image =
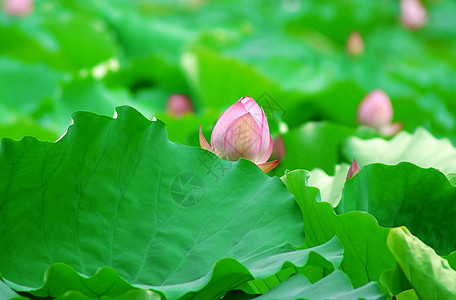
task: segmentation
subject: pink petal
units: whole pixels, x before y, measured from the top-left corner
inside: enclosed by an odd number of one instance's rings
[[[199,136],[199,140],[201,148],[208,150],[212,152],[213,152],[212,148],[210,146],[204,136],[202,132],[202,128],[200,124]]]
[[[368,126],[375,128],[380,128],[380,127],[390,123],[393,117],[393,110],[391,102],[389,97],[383,90],[377,89],[366,95],[360,104],[357,111],[357,117],[360,124]]]
[[[256,165],[265,173],[267,173],[273,169],[278,165],[279,161],[277,160],[269,162],[268,162]]]
[[[267,161],[271,155],[273,148],[272,138],[271,137],[269,132],[269,128],[266,115],[265,115],[263,110],[261,107],[262,115],[262,122],[261,129],[262,143],[259,156],[259,159],[257,163],[262,163]]]
[[[346,179],[347,180],[351,178],[357,174],[360,170],[360,168],[358,164],[355,159],[354,159],[349,169],[347,174]]]
[[[362,38],[359,32],[355,31],[351,32],[348,38],[346,46],[347,52],[348,54],[353,56],[357,56],[363,53],[364,49],[364,43]]]
[[[228,128],[236,119],[248,113],[247,112],[241,100],[239,100],[234,104],[227,109],[219,118],[214,127],[211,137],[211,144],[216,152],[220,152],[223,150],[224,146],[225,135]]]
[[[33,11],[34,7],[34,1],[32,0],[5,0],[3,4],[3,8],[5,12],[6,13],[12,16],[23,17],[30,15]],[[0,3],[1,5],[1,0]]]
[[[248,97],[244,97],[239,100],[243,103],[243,104],[247,112],[250,113],[259,126],[261,126],[264,113],[263,109],[259,106],[253,98]]]
[[[250,114],[245,114],[232,123],[226,131],[223,152],[223,158],[230,160],[236,160],[241,157],[256,162],[259,158],[261,146],[261,132],[259,127],[253,118]]]
[[[400,5],[401,9],[401,13],[400,17],[402,25],[406,28],[413,30],[418,29],[424,26],[428,21],[428,17],[427,12],[425,8],[422,3],[418,0],[401,0]]]
[[[191,100],[187,95],[181,94],[171,94],[167,100],[166,109],[169,114],[177,118],[179,118],[186,114],[192,113],[194,112],[194,108]]]
[[[269,137],[266,137],[266,140],[268,140],[268,147],[265,152],[262,152],[262,156],[255,162],[260,164],[266,162],[270,157],[272,153],[273,149],[273,143],[272,138],[269,134]]]

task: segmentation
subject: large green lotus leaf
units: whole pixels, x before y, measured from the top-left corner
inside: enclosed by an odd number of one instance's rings
[[[18,294],[2,281],[0,279],[0,299],[7,300],[20,300],[29,299],[25,297],[22,297]]]
[[[87,277],[77,272],[71,267],[62,263],[55,263],[47,269],[44,276],[45,280],[44,285],[38,289],[29,291],[34,295],[42,297],[51,296],[66,299],[67,293],[74,297],[84,295],[83,299],[96,299],[100,298],[115,299],[120,298],[137,288],[142,288],[144,292],[152,289],[161,291],[169,297],[173,299],[178,297],[178,290],[188,289],[206,283],[202,289],[185,294],[181,299],[207,299],[221,296],[231,289],[242,283],[253,285],[255,290],[263,290],[263,286],[267,286],[263,292],[267,291],[297,272],[304,273],[315,281],[325,276],[339,266],[342,259],[343,248],[335,238],[323,245],[307,249],[270,255],[271,251],[262,253],[242,263],[230,258],[223,258],[215,263],[213,271],[194,281],[177,285],[163,286],[154,286],[142,284],[132,285],[119,276],[117,272],[111,267],[101,267],[92,277]],[[6,280],[9,285],[18,290],[28,290],[27,288]],[[158,293],[142,293],[141,295],[159,297]],[[311,274],[306,270],[324,271],[320,274]]]
[[[244,266],[232,259],[223,259],[217,262],[214,267],[213,273],[199,279],[196,281],[207,281],[211,275],[209,283],[201,290],[196,293],[188,293],[180,299],[211,299],[219,297],[236,287],[243,287],[246,283],[255,286],[255,290],[262,290],[264,285],[267,286],[266,290],[280,283],[291,275],[303,269],[323,269],[328,272],[328,265],[332,268],[328,273],[338,267],[342,261],[343,248],[337,239],[334,238],[323,245],[307,249],[272,255],[268,252],[259,254],[255,257],[244,262]],[[327,274],[319,275],[319,279]],[[173,289],[172,286],[167,289]]]
[[[286,151],[286,157],[280,162],[279,171],[283,172],[286,168],[291,170],[300,168],[310,170],[310,169],[319,168],[330,174],[335,171],[333,166],[339,162],[339,149],[343,141],[348,137],[354,133],[354,130],[345,126],[327,122],[309,122],[297,128],[295,128],[283,135],[283,139]]]
[[[335,235],[344,247],[344,258],[342,262],[341,267],[350,278],[355,287],[359,287],[371,281],[378,280],[381,274],[384,270],[391,269],[395,265],[395,261],[388,249],[385,242],[389,230],[379,226],[375,218],[371,215],[365,212],[351,212],[341,215],[336,215],[332,207],[329,203],[317,201],[319,192],[317,188],[311,187],[307,187],[305,182],[310,173],[303,170],[290,171],[282,178],[290,191],[294,194],[302,212],[304,229],[306,235],[305,246],[310,247],[324,243]]]
[[[393,254],[399,265],[420,299],[438,300],[441,299],[456,299],[456,272],[450,266],[447,260],[437,255],[433,249],[425,244],[416,237],[411,234],[404,226],[397,228],[392,228],[388,236],[387,243],[389,248]]]
[[[303,275],[299,274],[294,275],[263,295],[253,298],[257,300],[275,299],[286,300],[305,299],[320,300],[329,299],[334,300],[355,299],[378,300],[385,299],[378,286],[377,283],[373,282],[359,288],[353,289],[350,279],[341,270],[335,270],[334,272],[313,284]]]
[[[396,164],[400,162],[407,161],[424,168],[431,167],[436,168],[444,172],[456,172],[456,149],[447,138],[437,139],[424,129],[419,128],[412,134],[405,132],[401,132],[389,141],[379,138],[364,140],[357,137],[351,137],[343,144],[342,151],[347,158],[356,159],[360,166],[362,166],[373,163]]]
[[[456,223],[448,220],[456,219],[456,208],[453,204],[456,196],[456,188],[451,185],[444,174],[434,169],[424,169],[406,162],[393,166],[378,164],[374,164],[363,167],[360,172],[345,184],[342,198],[336,210],[338,214],[358,210],[367,212],[375,216],[381,226],[390,227],[405,225],[419,238],[431,246],[440,254],[448,254],[456,248],[455,239]]]
[[[133,289],[137,289],[120,277],[116,271],[110,267],[103,267],[97,270],[93,276],[89,277],[83,275],[77,272],[70,266],[63,263],[55,263],[48,267],[44,275],[44,285],[38,289],[29,291],[34,295],[38,297],[60,297],[66,295],[70,291],[75,291],[87,297],[116,297],[125,294]],[[5,279],[5,282],[16,290],[28,290],[28,288]],[[155,292],[152,294],[159,296],[161,295]]]
[[[246,264],[255,257],[287,252],[303,242],[302,222],[297,205],[280,180],[266,175],[251,162],[244,160],[233,162],[221,160],[208,151],[169,142],[162,121],[151,122],[129,107],[119,107],[117,119],[81,112],[73,115],[75,125],[70,126],[66,135],[57,143],[40,142],[32,138],[26,138],[19,142],[2,139],[0,151],[0,212],[1,216],[0,271],[5,278],[32,291],[41,286],[44,272],[51,263],[60,262],[69,264],[82,274],[94,274],[101,266],[111,266],[129,283],[157,286],[177,298],[187,292],[200,290],[208,282],[196,280],[208,273],[216,261],[223,257],[230,257]],[[289,259],[285,254],[282,264]]]

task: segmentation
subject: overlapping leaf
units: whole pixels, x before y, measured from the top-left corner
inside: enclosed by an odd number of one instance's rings
[[[361,167],[373,163],[381,163],[394,165],[404,161],[410,162],[423,168],[432,167],[448,173],[445,174],[450,181],[454,186],[454,174],[456,166],[456,150],[448,139],[437,139],[424,129],[420,128],[412,134],[405,132],[401,132],[389,141],[381,138],[376,138],[364,140],[356,136],[352,136],[346,139],[342,144],[342,151],[347,161],[355,159]],[[338,204],[342,195],[342,190],[344,186],[346,174],[348,167],[346,164],[342,164],[334,166],[334,176],[326,175],[332,172],[324,171],[320,169],[316,169],[312,170],[312,175],[309,179],[309,185],[314,186],[319,188],[322,195],[322,200],[330,203],[334,206]]]
[[[350,137],[345,143],[342,149],[345,156],[352,159],[355,158],[361,166],[372,163],[397,164],[404,161],[410,162],[423,168],[432,167],[447,173],[452,172],[456,172],[456,149],[447,138],[439,139],[436,138],[423,128],[419,128],[412,134],[405,132],[401,132],[389,141],[379,138],[365,140],[355,137]]]
[[[408,231],[407,228],[395,228],[391,229],[388,239],[388,246],[397,261],[399,265],[420,299],[438,300],[439,299],[452,299],[456,298],[456,272],[449,265],[447,260],[437,255],[434,250],[422,242]]]
[[[374,164],[363,167],[359,173],[345,184],[341,201],[336,209],[338,213],[360,210],[365,211],[375,216],[381,226],[392,227],[404,225],[408,227],[412,233],[434,248],[440,254],[448,254],[456,249],[455,239],[456,223],[447,221],[456,218],[456,208],[453,203],[456,196],[456,188],[450,184],[444,174],[434,169],[424,169],[409,163],[404,162],[396,166],[389,166],[378,164]]]
[[[120,107],[117,119],[86,113],[78,113],[73,116],[75,123],[58,143],[47,143],[28,138],[18,142],[3,140],[1,146],[0,196],[1,232],[0,272],[17,289],[29,291],[39,289],[43,282],[42,276],[51,263],[64,262],[83,274],[92,275],[102,266],[112,266],[127,282],[151,286],[174,299],[192,291],[197,291],[208,285],[209,275],[214,263],[222,257],[231,257],[248,266],[248,262],[293,250],[292,245],[300,245],[303,240],[301,219],[297,205],[279,179],[268,177],[249,161],[232,162],[224,161],[203,150],[171,143],[167,139],[163,123],[148,121],[132,108]],[[303,256],[296,261],[284,254],[273,265],[270,261],[270,274],[250,272],[259,276],[270,275],[279,270],[285,261],[301,262]],[[220,268],[222,274],[232,274],[236,268]],[[245,268],[237,274],[246,279]],[[41,289],[38,294],[54,292]],[[237,277],[233,276],[234,283],[239,284]]]
[[[364,286],[354,290],[349,279],[341,270],[337,270],[326,277],[313,284],[311,284],[305,276],[300,274],[296,274],[265,294],[254,298],[258,300],[275,299],[289,300],[300,299],[332,299],[336,300],[353,299],[380,300],[385,298],[385,297],[378,287],[377,283],[372,282]]]
[[[334,236],[336,236],[344,247],[344,259],[341,266],[350,278],[355,287],[361,286],[371,281],[378,280],[382,272],[393,267],[395,262],[385,243],[386,238],[388,234],[388,229],[379,226],[375,218],[367,213],[363,212],[352,212],[341,215],[336,215],[331,205],[325,202],[317,202],[317,197],[319,193],[318,189],[311,187],[307,187],[305,183],[308,173],[301,170],[288,172],[283,179],[289,189],[294,195],[302,211],[304,230],[306,234],[305,245],[311,247],[324,243]]]

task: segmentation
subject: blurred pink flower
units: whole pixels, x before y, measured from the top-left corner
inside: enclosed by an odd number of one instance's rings
[[[364,49],[364,43],[362,38],[359,32],[355,31],[351,32],[347,40],[346,48],[348,54],[353,56],[357,56],[363,53]]]
[[[202,133],[202,129],[200,125],[199,139],[201,147],[214,153],[218,156],[224,159],[233,161],[242,158],[248,159],[258,165],[258,167],[266,173],[277,166],[279,160],[268,162],[267,161],[271,155],[273,148],[273,143],[269,132],[269,128],[266,116],[263,109],[256,103],[254,99],[247,97],[243,97],[225,111],[220,117],[216,123],[211,136],[211,144],[210,146]]]
[[[400,5],[401,13],[400,18],[402,25],[406,28],[414,30],[414,29],[418,29],[422,27],[427,24],[428,18],[427,12],[420,0],[401,0]]]
[[[22,17],[28,16],[29,15],[33,12],[34,6],[34,1],[32,0],[4,0],[3,4],[3,8],[6,14],[13,16]]]
[[[391,124],[393,117],[393,108],[389,97],[384,91],[377,89],[372,91],[367,95],[364,98],[360,104],[357,111],[357,118],[359,123],[377,129],[381,134],[385,136],[389,136],[393,135],[402,129],[402,124],[398,122],[398,123]]]
[[[178,118],[186,114],[194,112],[194,108],[191,100],[188,96],[181,94],[173,94],[171,95],[170,95],[167,101],[166,108],[168,113],[173,116]]]
[[[379,128],[383,125],[388,124],[392,121],[393,115],[393,110],[391,102],[389,97],[383,90],[377,89],[372,91],[363,99],[358,108],[357,115],[358,120],[360,124],[375,128]]]

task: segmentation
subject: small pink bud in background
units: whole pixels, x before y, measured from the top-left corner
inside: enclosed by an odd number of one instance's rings
[[[357,111],[357,118],[359,123],[376,129],[384,136],[391,136],[398,132],[402,129],[402,124],[399,122],[391,124],[393,117],[393,108],[389,97],[384,91],[377,89],[372,91],[367,95],[364,98],[360,104]]]
[[[346,47],[347,53],[352,56],[357,56],[363,53],[364,49],[364,43],[362,38],[359,32],[355,31],[351,32],[347,40]]]
[[[273,141],[273,146],[272,157],[279,160],[286,156],[286,151],[285,146],[281,136],[277,136]]]
[[[273,148],[273,143],[269,132],[269,128],[266,116],[263,109],[256,103],[254,99],[247,97],[243,97],[225,111],[220,117],[216,123],[211,136],[211,146],[207,141],[202,133],[202,128],[200,127],[199,139],[201,147],[214,153],[221,158],[233,161],[243,158],[247,159],[258,165],[258,167],[266,173],[277,166],[278,161],[267,162],[271,155]]]
[[[413,30],[415,30],[420,28],[427,24],[428,18],[427,12],[420,0],[401,0],[400,4],[400,8],[401,12],[400,17],[401,22],[404,27]]]
[[[3,10],[4,10],[6,14],[13,16],[20,17],[24,17],[29,15],[33,12],[34,6],[34,1],[32,0],[4,0],[3,5]]]
[[[358,164],[355,159],[354,159],[348,171],[346,179],[347,180],[355,176],[360,170],[360,168]]]
[[[391,102],[389,97],[383,90],[377,89],[372,91],[367,95],[364,98],[360,104],[357,111],[357,119],[360,124],[375,128],[379,128],[384,125],[391,123],[393,116],[393,110]]]
[[[181,117],[186,114],[192,113],[194,112],[194,108],[191,100],[188,96],[181,94],[173,94],[168,97],[166,108],[168,113],[173,116],[177,118]]]

